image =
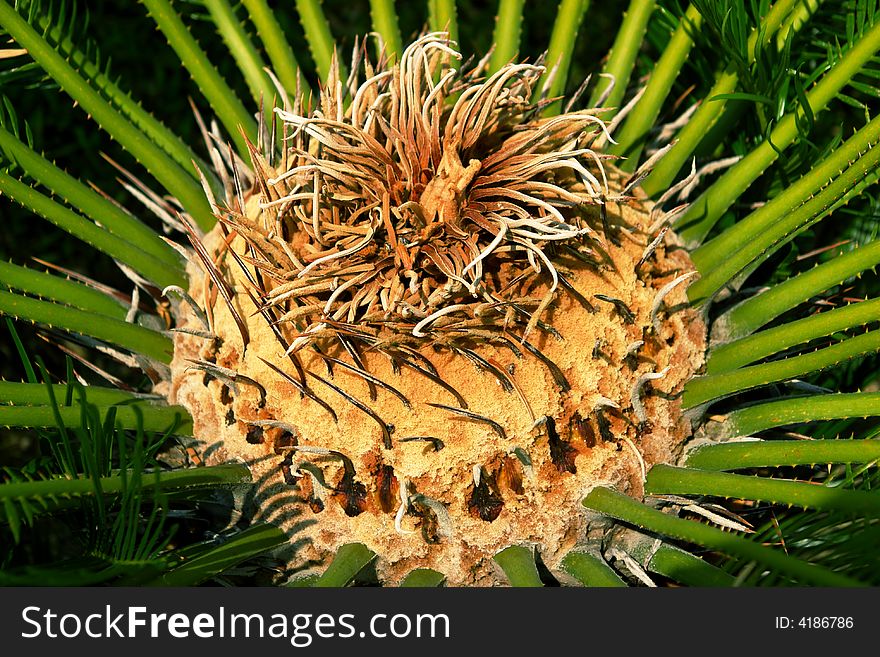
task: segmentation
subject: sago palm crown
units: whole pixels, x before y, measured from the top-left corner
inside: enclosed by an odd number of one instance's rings
[[[194,130],[162,122],[136,101],[137,79],[112,76],[69,5],[2,1],[0,23],[4,32],[0,194],[29,212],[116,261],[127,292],[77,272],[76,262],[52,262],[26,242],[1,265],[0,305],[27,381],[0,383],[0,424],[37,431],[32,457],[4,470],[0,532],[8,534],[5,580],[189,584],[213,578],[295,584],[520,585],[841,585],[876,584],[870,545],[877,538],[876,443],[876,284],[875,197],[880,126],[876,119],[880,7],[875,2],[799,0],[736,3],[633,0],[616,16],[583,0],[560,1],[548,45],[522,40],[524,21],[540,9],[516,0],[500,0],[489,45],[469,53],[481,32],[458,18],[480,13],[465,3],[436,0],[421,10],[384,0],[369,2],[370,30],[332,36],[332,4],[303,0],[286,9],[261,0],[143,1],[146,44],[172,49],[192,78]],[[51,161],[16,108],[21,97],[67,93],[128,155],[115,166],[121,190],[101,189]],[[21,322],[67,357],[65,372],[53,372],[18,335]],[[619,27],[607,57],[578,61],[593,28],[609,22]],[[29,547],[58,535],[60,525],[77,537],[72,561]],[[195,36],[207,23],[221,39],[208,53]],[[211,59],[224,49],[229,59],[221,76]]]

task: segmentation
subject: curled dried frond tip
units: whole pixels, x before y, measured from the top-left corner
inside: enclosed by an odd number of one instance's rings
[[[260,182],[271,193],[262,201],[263,216],[257,221],[236,218],[235,230],[247,240],[263,278],[262,303],[292,329],[291,350],[299,350],[323,338],[370,330],[400,334],[408,344],[431,342],[450,347],[467,339],[471,330],[502,330],[523,338],[543,324],[539,320],[556,296],[559,279],[554,262],[561,246],[586,252],[602,236],[598,209],[610,197],[601,155],[590,149],[594,141],[608,133],[598,110],[584,110],[544,119],[531,99],[544,67],[531,64],[510,64],[488,77],[483,63],[460,69],[460,55],[444,33],[430,33],[408,47],[395,65],[371,64],[363,53],[348,85],[349,103],[340,94],[341,85],[327,83],[312,113],[275,110],[287,125],[287,167]]]

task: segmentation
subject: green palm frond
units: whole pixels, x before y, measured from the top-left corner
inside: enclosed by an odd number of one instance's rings
[[[130,123],[83,77],[32,27],[25,21],[13,7],[4,2],[0,7],[0,21],[19,45],[25,48],[28,52],[58,83],[73,98],[106,130],[127,149],[135,155],[144,165],[171,193],[175,195],[196,220],[206,226],[213,225],[213,217],[207,202],[197,182],[189,175],[162,150],[151,141],[134,125]]]
[[[92,391],[73,381],[66,385],[4,383],[4,399],[31,407],[42,402],[56,417],[51,429],[40,434],[48,452],[29,469],[0,468],[0,534],[10,532],[13,542],[3,560],[13,566],[0,574],[0,582],[6,585],[61,580],[71,584],[107,582],[144,583],[157,576],[160,584],[196,583],[215,576],[229,567],[278,544],[282,534],[271,526],[256,526],[232,538],[221,549],[209,542],[189,548],[186,553],[168,548],[174,532],[168,525],[168,510],[175,499],[191,500],[222,487],[236,487],[250,480],[249,469],[241,464],[163,471],[157,458],[175,424],[168,425],[163,433],[153,434],[144,418],[150,412],[135,407],[137,420],[133,432],[126,429],[118,414],[132,400],[118,390]],[[58,519],[84,517],[88,520],[74,533],[75,541],[68,549],[68,559],[49,566],[17,564],[21,559],[16,552],[25,535],[40,535],[49,514]],[[221,556],[235,545],[235,559]],[[62,414],[64,409],[74,410],[76,414]],[[77,544],[82,556],[77,557]]]
[[[29,24],[34,26],[53,47],[117,109],[163,150],[185,171],[196,177],[191,162],[196,161],[204,168],[204,163],[178,135],[151,114],[129,93],[114,80],[109,60],[103,58],[98,44],[89,33],[88,13],[80,20],[77,13],[77,2],[46,3],[42,0],[32,0]],[[32,63],[42,72],[37,63]]]

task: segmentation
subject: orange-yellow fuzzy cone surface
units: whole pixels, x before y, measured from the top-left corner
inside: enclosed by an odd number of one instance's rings
[[[472,412],[496,421],[503,429],[504,438],[491,426],[427,404],[458,405],[451,394],[414,370],[393,371],[388,357],[364,353],[367,371],[402,392],[412,407],[379,387],[372,402],[366,381],[338,366],[331,380],[319,356],[305,355],[302,364],[371,407],[392,428],[392,449],[385,449],[377,421],[316,380],[311,388],[337,412],[337,423],[323,407],[300,394],[260,359],[272,362],[293,376],[294,370],[249,298],[239,291],[234,301],[247,321],[251,339],[243,359],[239,333],[222,300],[213,307],[215,330],[224,340],[216,351],[201,338],[178,333],[175,346],[173,401],[191,409],[195,434],[208,443],[212,460],[245,459],[260,482],[256,513],[260,519],[277,522],[290,531],[298,563],[324,564],[341,544],[360,541],[379,554],[377,567],[387,582],[397,581],[416,566],[442,571],[452,585],[493,584],[497,579],[491,556],[510,544],[533,544],[551,569],[583,536],[587,523],[579,502],[593,485],[608,484],[635,496],[642,495],[642,463],[674,462],[690,431],[678,398],[684,384],[701,365],[705,346],[703,324],[696,312],[687,308],[683,285],[664,298],[659,335],[655,335],[650,315],[658,289],[692,268],[683,249],[667,244],[659,247],[640,277],[633,271],[646,246],[638,231],[648,219],[644,204],[618,208],[633,231],[608,250],[614,264],[598,272],[585,266],[573,270],[572,282],[584,297],[594,300],[592,313],[570,295],[563,295],[546,317],[563,339],[543,334],[534,343],[559,368],[572,388],[563,393],[545,364],[527,353],[519,359],[510,349],[486,343],[474,348],[480,356],[504,369],[515,388],[506,392],[498,379],[463,356],[429,347],[419,350],[434,364],[440,378],[459,392]],[[311,462],[331,489],[340,485],[344,468],[337,458],[279,449],[294,444],[339,451],[353,461],[355,480],[366,488],[362,511],[352,518],[343,495],[322,487],[312,474],[300,468],[298,478],[285,481],[284,472],[296,473],[298,463]],[[266,403],[260,408],[260,391],[244,382],[235,395],[218,379],[205,384],[204,372],[192,368],[189,359],[211,359],[266,386]],[[665,371],[664,377],[643,384],[638,394],[650,422],[640,430],[632,406],[633,390],[643,374]],[[615,306],[593,299],[596,293],[622,300],[636,317],[630,324],[623,321]],[[274,419],[296,428],[296,436],[249,421]],[[482,509],[475,498],[474,467],[488,493]],[[551,452],[549,424],[534,419],[552,417],[557,441]],[[395,523],[401,503],[401,482],[409,501],[402,519]],[[403,441],[410,437],[434,437],[443,442],[438,452],[429,441]],[[199,299],[204,278],[194,281],[192,295]],[[514,452],[517,448],[532,463],[526,467]],[[240,278],[232,284],[240,291],[246,285]]]
[[[394,67],[365,65],[363,84],[351,87],[351,103],[340,103],[341,83],[331,76],[317,109],[310,113],[297,106],[280,113],[289,129],[285,159],[273,167],[255,153],[253,185],[221,210],[222,223],[198,245],[204,270],[192,264],[190,295],[205,307],[213,340],[185,304],[178,307],[178,328],[172,372],[172,401],[187,406],[211,462],[243,458],[260,484],[245,513],[287,528],[294,551],[290,563],[320,567],[345,543],[361,542],[378,554],[377,569],[384,582],[397,582],[414,568],[435,568],[453,585],[491,585],[502,581],[491,558],[510,544],[532,544],[550,569],[585,538],[588,523],[579,501],[598,483],[641,496],[645,470],[657,462],[674,462],[692,431],[679,406],[683,385],[702,367],[706,327],[686,302],[685,287],[694,266],[646,202],[591,149],[608,134],[594,110],[541,119],[531,100],[542,67],[512,64],[488,79],[450,67],[457,55],[440,35],[428,35],[409,47]]]

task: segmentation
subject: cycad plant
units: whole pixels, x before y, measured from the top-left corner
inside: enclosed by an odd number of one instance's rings
[[[77,263],[47,262],[35,239],[1,266],[0,312],[25,323],[71,359],[62,375],[35,369],[10,320],[10,334],[29,380],[1,385],[0,424],[39,430],[43,455],[5,473],[0,489],[10,582],[65,572],[65,562],[41,563],[27,541],[57,534],[58,517],[79,525],[82,581],[193,583],[233,570],[289,584],[525,585],[876,585],[877,498],[876,385],[876,198],[880,128],[876,117],[880,6],[871,0],[632,1],[613,10],[581,0],[560,0],[547,43],[534,44],[545,3],[500,0],[490,40],[488,13],[451,0],[411,3],[371,0],[340,34],[336,3],[307,0],[273,8],[266,0],[143,1],[143,47],[172,49],[193,80],[192,114],[163,123],[137,102],[137,77],[114,77],[69,4],[1,0],[3,105],[0,194],[116,261],[131,292],[118,290],[77,272]],[[18,111],[28,94],[66,93],[132,160],[115,163],[121,190],[102,189],[53,164]],[[164,529],[182,515],[197,516],[214,487],[232,487],[222,539],[182,539]],[[619,28],[606,57],[593,53],[610,24]],[[52,272],[24,266],[30,256]]]

